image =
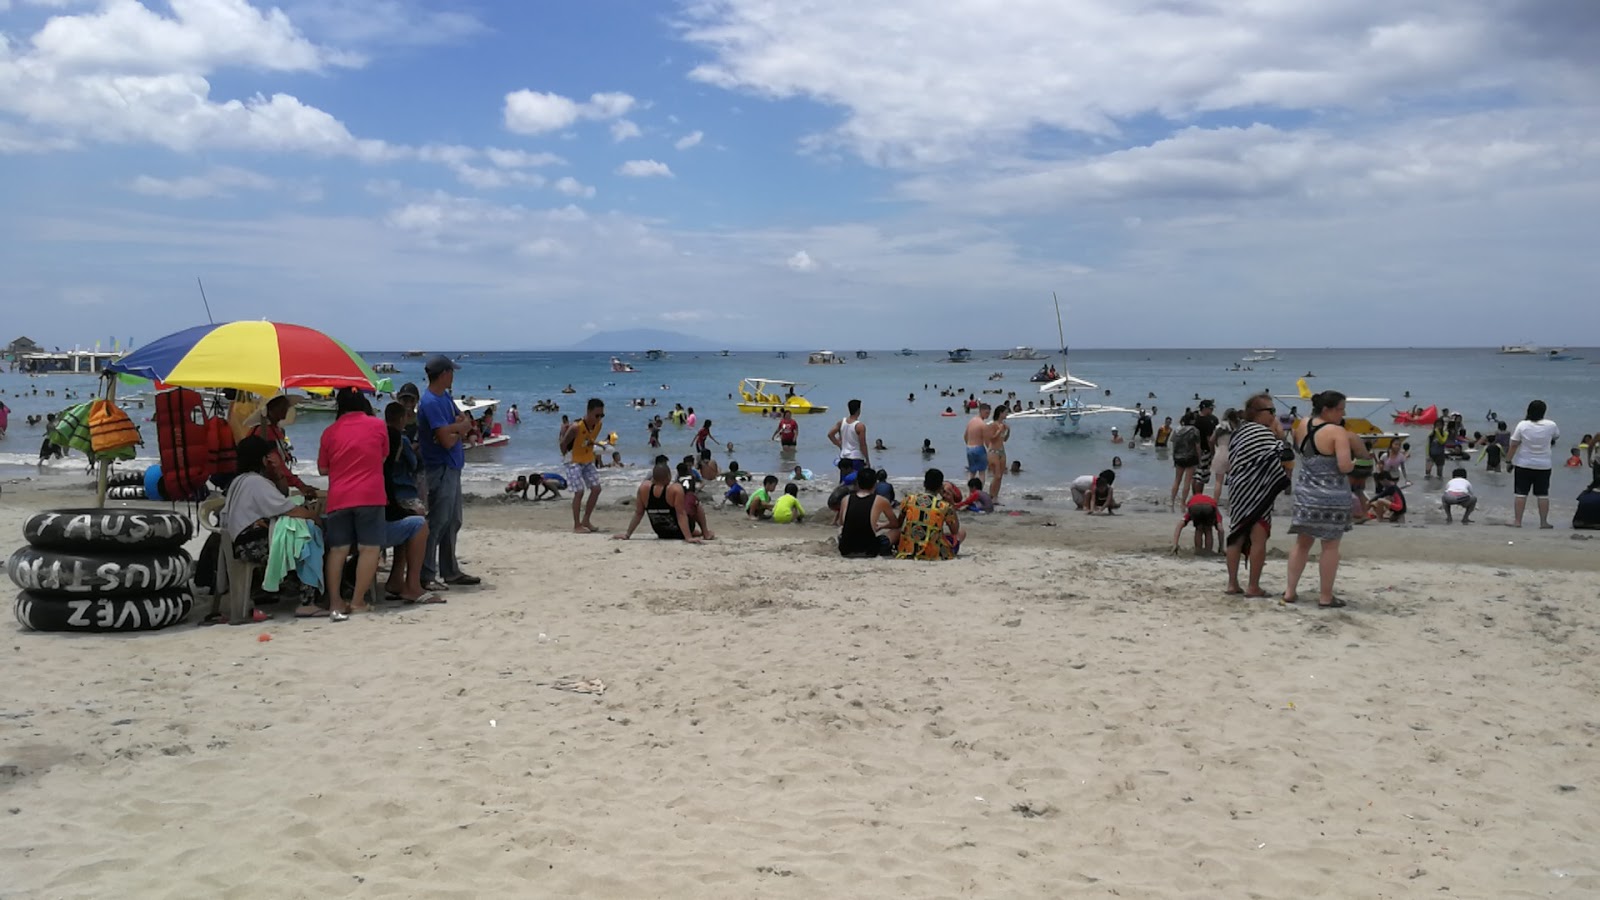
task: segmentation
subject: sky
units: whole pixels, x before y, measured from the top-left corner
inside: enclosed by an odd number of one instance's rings
[[[48,346],[151,339],[205,320],[198,277],[216,320],[267,318],[320,327],[361,348],[564,348],[598,331],[661,327],[747,347],[1056,346],[1055,293],[1072,347],[1481,346],[1518,342],[1600,345],[1600,3],[1572,0],[756,0],[282,0],[0,0],[0,342],[24,333]]]

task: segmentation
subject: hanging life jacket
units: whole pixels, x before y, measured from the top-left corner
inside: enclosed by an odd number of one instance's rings
[[[89,455],[93,452],[92,438],[89,425],[89,418],[91,403],[86,402],[72,407],[58,414],[55,425],[49,432],[49,438],[54,444],[68,450],[75,449]]]
[[[164,498],[175,502],[203,496],[211,468],[211,456],[203,398],[196,392],[183,387],[158,393],[156,401],[156,422],[162,472],[159,488]]]
[[[233,428],[227,418],[219,414],[214,414],[206,420],[206,431],[211,483],[225,491],[238,472],[236,444]]]
[[[126,413],[109,400],[98,399],[92,402],[88,420],[92,448],[96,456],[111,455],[118,451],[142,444],[142,437],[137,427]]]

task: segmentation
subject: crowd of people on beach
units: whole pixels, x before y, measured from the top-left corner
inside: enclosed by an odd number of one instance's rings
[[[227,488],[227,534],[236,556],[264,561],[274,520],[304,519],[320,527],[325,548],[322,582],[328,601],[320,607],[307,589],[295,614],[339,618],[363,608],[383,549],[396,551],[385,593],[403,603],[438,603],[448,589],[480,582],[460,568],[457,545],[464,509],[461,481],[465,447],[502,433],[490,413],[476,419],[462,412],[452,394],[458,363],[441,354],[426,361],[427,386],[403,385],[379,416],[366,395],[343,389],[335,397],[337,419],[320,436],[316,469],[329,479],[324,493],[296,476],[283,427],[291,401],[282,395],[262,404],[237,448],[241,475]],[[1344,606],[1334,589],[1344,533],[1371,522],[1407,522],[1411,443],[1346,429],[1345,395],[1329,390],[1311,396],[1308,416],[1260,392],[1218,416],[1214,400],[1200,398],[1174,420],[1138,404],[1128,438],[1112,427],[1110,441],[1119,448],[1153,447],[1170,457],[1173,473],[1167,504],[1178,516],[1171,535],[1174,551],[1190,527],[1195,552],[1225,554],[1227,593],[1264,598],[1261,580],[1278,499],[1289,494],[1291,543],[1281,601],[1294,604],[1313,549],[1318,549],[1319,608]],[[887,450],[882,438],[871,439],[859,398],[825,433],[837,456],[837,479],[822,511],[807,511],[801,487],[816,478],[795,460],[802,426],[788,409],[771,410],[784,478],[752,475],[731,458],[724,472],[712,451],[735,451],[716,437],[712,420],[681,404],[647,420],[648,446],[659,451],[664,424],[689,429],[691,452],[677,460],[658,452],[633,494],[632,520],[615,538],[629,540],[646,521],[657,538],[695,543],[715,539],[702,494],[710,484],[749,521],[798,526],[822,516],[836,528],[840,555],[943,561],[958,557],[968,534],[962,517],[990,513],[1000,504],[1005,477],[1021,471],[1021,462],[1008,458],[1009,416],[1022,406],[1011,391],[996,404],[955,387],[934,387],[970,414],[963,426],[964,479],[947,479],[942,468],[926,467],[919,489],[900,497],[872,453]],[[1437,481],[1445,522],[1470,524],[1482,498],[1465,465],[1474,458],[1492,473],[1508,465],[1513,481],[1513,527],[1522,527],[1531,495],[1541,528],[1551,528],[1549,490],[1553,467],[1593,465],[1596,440],[1589,435],[1559,456],[1560,431],[1537,399],[1514,427],[1495,419],[1491,430],[1469,434],[1459,412],[1441,411],[1426,437],[1423,478]],[[556,439],[561,469],[516,476],[505,491],[529,500],[560,500],[570,492],[572,529],[581,535],[598,532],[592,518],[603,490],[599,469],[624,466],[601,399],[591,398],[578,418],[562,417]],[[1089,515],[1114,515],[1124,505],[1116,492],[1120,455],[1108,467],[1067,484],[1075,508]],[[1575,527],[1600,527],[1600,466],[1573,516]],[[924,437],[920,455],[930,463],[937,451]],[[628,403],[635,410],[656,405],[642,400]],[[0,430],[10,411],[0,402]],[[521,421],[514,404],[506,421]]]

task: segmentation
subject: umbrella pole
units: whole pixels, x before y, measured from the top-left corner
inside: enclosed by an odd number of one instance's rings
[[[109,470],[111,463],[110,458],[103,458],[98,461],[97,494],[97,508],[104,508],[108,489]],[[118,379],[114,374],[106,379],[107,385],[104,399],[109,403],[113,403],[117,392]]]

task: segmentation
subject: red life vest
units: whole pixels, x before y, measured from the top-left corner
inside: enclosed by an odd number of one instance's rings
[[[179,388],[157,393],[155,415],[162,469],[160,488],[165,499],[176,501],[188,500],[203,495],[212,464],[207,421],[202,397],[193,390]]]

